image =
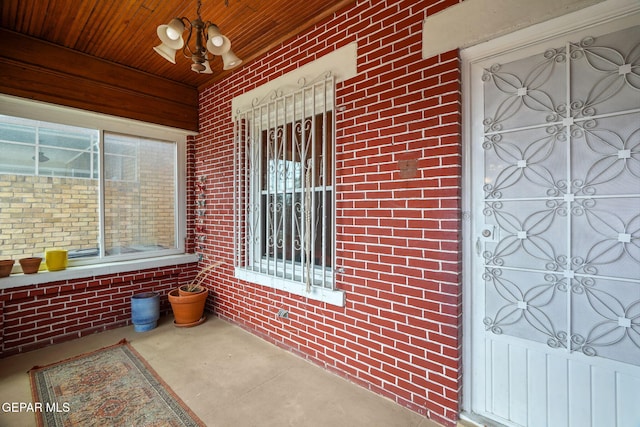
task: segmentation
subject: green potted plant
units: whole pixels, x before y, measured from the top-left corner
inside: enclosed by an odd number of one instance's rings
[[[174,323],[176,327],[187,327],[199,325],[207,319],[204,313],[208,291],[203,285],[207,272],[220,265],[222,262],[215,262],[200,271],[192,282],[181,286],[169,292],[168,297],[175,318]]]

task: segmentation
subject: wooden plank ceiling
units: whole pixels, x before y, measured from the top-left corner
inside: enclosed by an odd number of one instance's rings
[[[191,61],[178,52],[175,66],[154,52],[153,47],[160,43],[156,31],[158,25],[167,23],[174,17],[185,17],[193,21],[197,16],[197,0],[1,0],[0,5],[0,27],[42,40],[118,64],[123,65],[197,88],[211,84],[231,71],[223,71],[221,58],[215,56],[211,61],[212,74],[198,74],[190,70]],[[233,52],[244,61],[241,67],[273,47],[304,29],[310,27],[355,0],[202,0],[201,15],[203,21],[210,21],[218,25],[220,31],[230,39]]]

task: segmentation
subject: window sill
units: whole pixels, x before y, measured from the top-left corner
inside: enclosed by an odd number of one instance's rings
[[[0,278],[0,289],[7,289],[16,287],[40,284],[44,283],[86,278],[114,274],[124,273],[152,268],[158,268],[167,266],[191,263],[198,261],[198,255],[194,254],[181,254],[154,258],[98,264],[71,267],[61,271],[50,272],[45,270],[34,274],[14,274],[8,277]]]
[[[235,268],[235,278],[265,286],[275,289],[285,291],[300,296],[305,297],[330,304],[341,307],[345,307],[345,292],[340,290],[335,290],[327,289],[315,286],[312,286],[310,292],[306,292],[306,288],[298,282],[282,278],[275,277],[261,273],[241,268]]]

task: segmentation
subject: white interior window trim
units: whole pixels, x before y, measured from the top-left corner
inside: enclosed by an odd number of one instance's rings
[[[177,157],[176,171],[177,177],[176,200],[176,234],[177,252],[152,258],[117,261],[75,266],[62,271],[51,272],[45,271],[30,275],[13,274],[0,280],[0,289],[31,285],[35,285],[54,281],[86,278],[109,274],[117,274],[146,269],[197,262],[197,254],[185,254],[186,230],[186,141],[188,136],[196,135],[195,132],[123,118],[96,113],[0,94],[0,114],[73,126],[94,128],[104,132],[112,132],[147,138],[176,141]]]

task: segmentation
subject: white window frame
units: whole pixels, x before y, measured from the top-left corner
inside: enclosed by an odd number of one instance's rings
[[[175,224],[176,248],[151,254],[139,253],[134,256],[112,256],[98,260],[96,258],[73,261],[66,270],[53,272],[43,271],[33,275],[12,274],[8,277],[0,279],[0,289],[58,281],[90,277],[106,274],[115,274],[152,268],[196,262],[198,258],[196,254],[185,254],[187,230],[186,222],[186,141],[188,136],[197,134],[194,132],[101,114],[5,95],[0,95],[0,114],[66,125],[97,129],[102,133],[106,132],[167,141],[174,141],[176,145],[176,211]],[[13,271],[18,271],[15,265]],[[102,192],[98,197],[103,197]]]
[[[344,306],[344,292],[336,289],[334,271],[335,261],[335,107],[335,78],[329,73],[310,83],[302,85],[287,93],[278,91],[245,111],[236,114],[234,130],[235,153],[234,162],[234,249],[235,277],[240,279],[340,306]],[[323,231],[321,252],[326,253],[326,245],[333,245],[330,261],[323,258],[321,265],[315,265],[312,249],[300,250],[302,261],[284,260],[276,256],[260,255],[266,243],[265,230],[260,229],[262,217],[266,210],[262,202],[263,195],[267,198],[299,193],[301,197],[301,218],[306,217],[305,197],[315,198],[318,193],[323,201],[322,217],[331,217],[329,229]],[[315,161],[312,168],[314,176],[323,177],[323,183],[304,183],[301,188],[286,189],[286,183],[276,183],[275,188],[262,189],[262,131],[269,132],[279,129],[283,130],[290,126],[294,130],[297,123],[311,121],[314,134],[317,115],[324,117],[321,140],[331,147],[331,165],[327,165],[327,156],[322,156],[324,171],[316,176]],[[309,242],[309,231],[299,230],[302,246]],[[313,134],[308,143],[315,148],[319,142]],[[331,117],[329,133],[326,128],[327,113]],[[326,170],[331,170],[331,182],[326,182]],[[314,219],[318,213],[314,211],[309,213]],[[284,145],[291,144],[284,136]],[[288,241],[292,251],[294,244]],[[326,208],[329,200],[331,209]]]

